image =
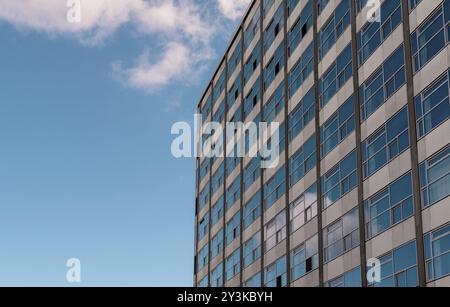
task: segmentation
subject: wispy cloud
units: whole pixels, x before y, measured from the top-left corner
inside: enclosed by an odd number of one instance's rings
[[[228,18],[229,19],[235,20],[241,18],[249,4],[250,4],[251,0],[218,0],[220,10],[224,16]]]
[[[150,59],[150,51],[146,50],[139,58],[135,66],[128,68],[123,68],[120,62],[112,63],[113,71],[120,79],[125,80],[133,87],[151,90],[163,86],[175,78],[181,73],[189,69],[190,61],[190,49],[181,43],[176,42],[172,42],[167,44],[157,60],[152,63]]]
[[[82,43],[88,45],[95,45],[105,43],[118,29],[126,24],[130,24],[141,35],[152,37],[153,46],[162,46],[160,55],[148,50],[142,53],[131,67],[123,67],[119,58],[113,65],[113,72],[119,76],[122,81],[133,87],[150,91],[160,88],[175,80],[180,80],[194,71],[199,71],[193,67],[200,67],[213,57],[214,52],[211,43],[224,19],[235,20],[240,17],[247,6],[250,0],[216,0],[205,5],[204,1],[192,0],[80,0],[81,6],[81,23],[69,23],[66,18],[68,9],[66,0],[17,0],[0,1],[0,20],[12,24],[20,30],[30,30],[48,34],[52,36],[67,36],[76,38]],[[219,13],[223,16],[214,16],[214,11]]]

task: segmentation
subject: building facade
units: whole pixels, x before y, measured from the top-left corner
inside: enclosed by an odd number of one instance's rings
[[[380,15],[374,13],[367,0],[253,0],[198,106],[204,122],[281,122],[280,163],[276,169],[261,169],[260,158],[197,158],[195,255],[194,286],[242,286],[291,287],[306,286],[450,286],[450,45],[450,0],[381,0]],[[376,260],[381,264],[381,282],[367,277],[367,272]],[[233,151],[224,141],[224,152]]]

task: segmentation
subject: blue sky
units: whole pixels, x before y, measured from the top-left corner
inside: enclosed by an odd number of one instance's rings
[[[65,262],[70,258],[81,259],[82,285],[119,286],[188,286],[192,285],[195,159],[176,160],[169,152],[173,137],[169,132],[175,121],[192,121],[196,105],[248,1],[231,0],[177,1],[114,0],[98,0],[82,1],[82,18],[80,24],[69,24],[65,18],[66,0],[35,0],[25,1],[5,0],[0,5],[0,149],[0,286],[21,285],[67,286]]]

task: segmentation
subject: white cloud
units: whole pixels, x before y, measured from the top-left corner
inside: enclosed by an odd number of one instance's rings
[[[151,89],[161,87],[177,77],[181,72],[185,71],[189,68],[190,56],[189,48],[178,42],[171,42],[166,45],[158,60],[153,62],[150,61],[150,51],[145,51],[139,58],[136,65],[133,68],[123,69],[121,63],[113,63],[113,69],[116,74],[123,79],[127,80],[130,85],[139,88],[153,90]]]
[[[128,68],[124,68],[121,62],[116,62],[112,65],[114,76],[135,88],[142,89],[148,92],[153,92],[163,87],[172,81],[183,81],[188,84],[195,82],[204,70],[205,62],[213,57],[213,51],[205,47],[203,52],[193,49],[193,47],[182,43],[174,41],[166,44],[158,56],[152,57],[150,50],[147,50],[140,55],[134,66]]]
[[[153,46],[162,46],[162,53],[152,58],[153,52],[148,51],[144,52],[132,67],[122,67],[119,61],[113,64],[114,72],[120,76],[123,81],[134,87],[150,91],[160,88],[174,80],[179,80],[188,75],[192,80],[192,74],[199,71],[198,67],[202,67],[212,56],[211,40],[217,32],[217,26],[220,21],[216,16],[211,16],[211,2],[203,6],[204,1],[190,0],[81,0],[81,23],[70,23],[66,20],[68,9],[66,0],[2,0],[0,4],[0,20],[12,24],[20,30],[35,31],[55,36],[74,37],[84,44],[93,45],[103,43],[122,26],[129,24],[141,35],[151,36]],[[218,0],[220,12],[228,19],[237,19],[243,13],[250,0]]]
[[[140,2],[136,0],[119,0],[115,1],[101,0],[87,1],[81,0],[81,6],[82,18],[80,23],[69,23],[66,18],[68,10],[65,0],[23,0],[21,1],[2,1],[0,4],[0,19],[10,23],[16,26],[20,29],[29,29],[54,35],[74,35],[80,38],[96,42],[110,35],[121,25],[129,21],[131,11]]]
[[[196,40],[204,40],[210,38],[214,31],[201,17],[201,11],[194,1],[184,0],[179,2],[171,0],[81,0],[81,23],[69,23],[66,18],[68,9],[66,0],[32,0],[10,1],[0,1],[0,19],[8,22],[22,29],[29,29],[59,35],[74,35],[87,40],[94,38],[94,43],[106,38],[113,33],[121,26],[130,22],[134,24],[142,34],[171,34],[180,33]]]
[[[252,0],[218,0],[220,10],[224,16],[230,19],[235,20],[241,18],[242,16],[245,12],[251,1]]]

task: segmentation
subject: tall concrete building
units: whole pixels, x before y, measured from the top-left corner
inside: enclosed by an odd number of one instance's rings
[[[197,163],[195,263],[194,282],[195,286],[259,286],[276,287],[293,286],[450,286],[450,69],[450,0],[383,0],[379,16],[367,0],[253,0],[198,106],[204,122],[281,122],[280,163],[276,169],[262,169],[258,157],[198,158]],[[378,260],[381,265],[381,281],[366,273]],[[222,148],[228,153],[227,141]]]

